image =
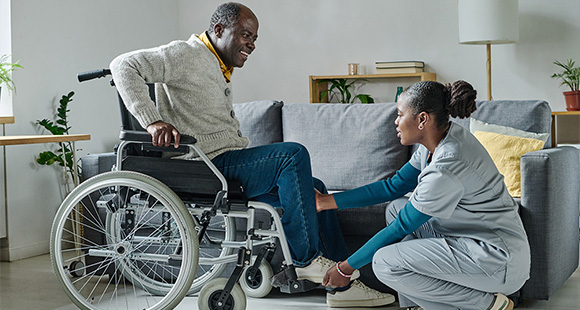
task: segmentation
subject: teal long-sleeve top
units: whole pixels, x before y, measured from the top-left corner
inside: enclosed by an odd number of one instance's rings
[[[400,197],[413,190],[418,185],[418,177],[421,171],[407,163],[392,177],[386,180],[382,180],[368,185],[344,192],[333,194],[338,209],[356,208],[393,200]],[[353,268],[358,269],[371,262],[374,254],[377,250],[383,247],[399,241],[428,221],[432,217],[419,211],[409,202],[400,211],[396,218],[368,241],[363,246],[347,259],[348,264]]]

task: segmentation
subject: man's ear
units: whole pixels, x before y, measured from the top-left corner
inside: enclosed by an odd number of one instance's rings
[[[223,35],[224,26],[221,24],[218,23],[214,25],[214,34],[215,34],[217,38],[221,38],[222,33]]]

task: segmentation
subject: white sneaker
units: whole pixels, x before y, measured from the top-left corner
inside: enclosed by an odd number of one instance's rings
[[[299,280],[307,280],[311,281],[315,283],[322,283],[325,275],[329,268],[335,267],[336,262],[321,256],[319,256],[313,260],[312,260],[310,264],[304,267],[296,267],[295,269]],[[352,273],[351,279],[357,279],[360,275],[360,271],[356,270]]]
[[[358,280],[352,282],[350,289],[343,291],[338,291],[333,294],[327,293],[326,301],[328,306],[333,308],[348,307],[371,307],[388,305],[395,302],[395,297],[391,294],[379,292],[365,285]]]
[[[500,293],[496,293],[495,295],[495,299],[494,303],[491,307],[490,309],[493,310],[512,310],[514,309],[514,305],[513,301],[506,296]]]

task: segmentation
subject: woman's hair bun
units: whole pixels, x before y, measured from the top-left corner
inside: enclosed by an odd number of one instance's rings
[[[449,107],[449,114],[453,117],[465,118],[470,116],[472,112],[473,112],[477,109],[475,101],[477,93],[473,88],[472,85],[467,82],[462,80],[459,80],[453,83],[445,85],[444,93]]]

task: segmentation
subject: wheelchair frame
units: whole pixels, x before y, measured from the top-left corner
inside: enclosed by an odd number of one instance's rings
[[[200,288],[192,289],[197,265],[225,265],[236,261],[236,266],[228,279],[209,279],[200,292],[198,302],[200,309],[245,309],[245,294],[258,287],[259,291],[255,297],[264,297],[272,287],[268,279],[273,275],[268,261],[275,248],[275,238],[279,240],[285,263],[283,271],[288,282],[281,287],[281,291],[289,293],[306,291],[319,286],[305,280],[298,281],[278,210],[268,204],[246,200],[243,207],[234,208],[230,205],[228,182],[207,156],[197,147],[195,138],[183,136],[181,145],[191,152],[195,152],[221,183],[221,189],[216,194],[212,206],[197,206],[195,201],[185,202],[170,188],[155,178],[138,172],[123,170],[123,162],[128,146],[134,145],[151,147],[151,137],[147,132],[123,130],[117,151],[116,164],[112,172],[94,176],[73,190],[63,203],[54,219],[51,235],[51,260],[59,281],[72,301],[82,309],[92,309],[109,308],[113,299],[118,308],[131,309],[133,301],[144,296],[147,302],[134,307],[141,309],[172,309],[188,294],[194,293]],[[216,217],[233,219],[238,218],[247,220],[246,239],[242,241],[230,240],[220,240],[219,247],[232,250],[227,254],[212,258],[200,257],[200,244],[206,234],[210,220]],[[105,275],[91,273],[91,277],[99,278],[83,280],[88,270],[81,259],[87,255],[101,258],[108,263],[113,260],[115,273],[110,275],[106,285],[99,279]],[[144,249],[139,249],[140,244],[150,239],[139,236],[140,231],[130,224],[136,219],[131,205],[141,208],[143,214],[158,213],[154,215],[142,215],[149,223],[139,229],[146,230],[160,216],[163,220],[159,227],[153,230],[155,235]],[[73,230],[68,230],[67,225],[86,227],[87,222],[97,222],[107,240],[105,245],[95,245],[83,238],[83,228],[78,234]],[[180,265],[178,278],[166,282],[156,271],[141,272],[150,261],[164,262],[162,273]],[[255,210],[263,210],[271,215],[272,223],[270,229],[255,228]],[[100,215],[86,214],[85,200],[95,205],[93,196],[98,198],[96,205],[107,214],[105,223],[101,223]],[[79,81],[103,77],[111,73],[108,69],[79,74]],[[119,303],[117,299],[121,298],[119,283],[126,287],[132,285],[133,296]],[[104,285],[105,292],[111,285],[114,290],[107,295],[96,296]],[[172,253],[148,253],[145,251],[158,251],[160,247]],[[261,249],[252,263],[252,255],[256,246]],[[200,219],[201,227],[196,227],[193,217]],[[243,292],[238,283],[241,277],[245,285]],[[154,150],[174,150],[173,148],[153,147]],[[191,261],[186,262],[180,261],[180,255]],[[157,283],[164,287],[158,290],[154,287]],[[74,234],[72,242],[67,234]],[[138,294],[136,287],[145,291]],[[71,259],[69,251],[76,253]],[[117,222],[116,218],[123,219],[123,223]],[[104,270],[104,266],[98,265],[98,269]],[[86,286],[93,289],[87,293]],[[120,102],[123,115],[124,105]],[[230,253],[236,248],[238,253]]]

